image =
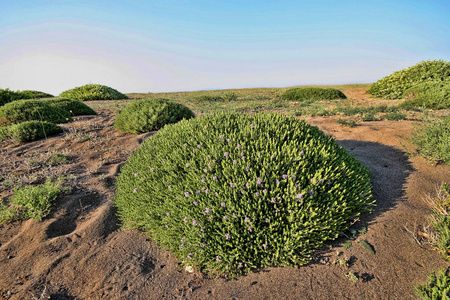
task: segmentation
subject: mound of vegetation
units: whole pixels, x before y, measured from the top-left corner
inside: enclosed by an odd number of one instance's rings
[[[21,93],[21,94],[26,96],[26,98],[21,98],[24,99],[31,99],[46,98],[50,98],[55,97],[52,95],[44,92],[32,90],[24,90],[19,92]]]
[[[41,100],[42,102],[47,104],[51,106],[57,107],[65,110],[71,114],[72,116],[85,115],[97,115],[97,114],[94,110],[84,103],[74,100],[60,98],[56,98],[54,99],[49,99]]]
[[[96,84],[88,84],[83,86],[74,88],[63,92],[58,96],[61,98],[66,98],[70,99],[83,101],[88,100],[114,100],[127,99],[129,98],[125,95],[110,87],[102,85]]]
[[[175,123],[183,119],[189,119],[195,117],[194,113],[187,107],[181,104],[175,103],[169,100],[160,98],[150,99],[142,99],[134,101],[123,109],[116,118],[114,125],[117,129],[127,133],[133,133],[138,134],[158,130],[167,124]]]
[[[408,89],[404,92],[403,96],[406,100],[399,105],[402,107],[417,107],[433,109],[443,109],[450,108],[450,77],[443,81],[427,81],[416,85]]]
[[[426,121],[421,125],[418,126],[413,134],[412,142],[417,148],[418,153],[423,156],[446,164],[450,164],[450,116],[449,116],[433,121]]]
[[[201,270],[229,274],[247,273],[250,269],[269,266],[300,265],[308,262],[314,250],[328,240],[333,239],[363,212],[370,211],[372,204],[370,176],[368,169],[316,127],[312,127],[304,121],[278,114],[223,114],[203,116],[166,126],[155,135],[145,140],[140,149],[134,152],[122,169],[117,181],[115,202],[122,225],[144,230],[161,245],[165,246],[180,259],[185,266],[196,267]]]
[[[347,98],[344,93],[339,90],[331,88],[325,88],[309,87],[307,88],[293,88],[286,91],[281,97],[286,100],[295,101],[321,100],[345,99]]]
[[[403,96],[406,90],[420,83],[427,81],[441,81],[449,78],[450,74],[450,62],[439,60],[435,60],[433,61],[423,61],[411,67],[396,72],[379,80],[373,84],[367,92],[373,96],[388,99],[401,99]]]
[[[0,108],[0,119],[3,124],[4,125],[21,123],[22,122],[35,120],[36,121],[45,121],[53,123],[65,123],[73,121],[69,112],[63,109],[49,105],[40,100],[18,100],[6,104]]]
[[[54,124],[55,123],[36,121],[28,121],[18,124],[13,125],[0,127],[0,142],[8,139],[12,139],[15,144],[32,141],[43,138],[62,132],[62,128]]]
[[[19,91],[12,91],[8,89],[0,89],[0,107],[6,104],[7,103],[20,99],[30,99],[31,97],[29,95]]]

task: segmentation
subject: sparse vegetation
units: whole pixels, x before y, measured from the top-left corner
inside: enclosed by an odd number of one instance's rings
[[[194,113],[187,107],[181,104],[176,103],[166,99],[141,99],[134,101],[123,109],[116,118],[114,125],[117,129],[127,133],[133,133],[138,134],[157,130],[168,124],[172,124],[184,119],[189,119],[195,117]]]
[[[161,245],[166,247],[178,257],[184,266],[194,266],[204,271],[228,274],[248,273],[251,268],[258,268],[270,265],[300,265],[308,262],[313,251],[327,240],[334,239],[363,211],[369,211],[373,203],[368,170],[321,131],[300,120],[277,114],[213,114],[196,119],[186,120],[165,127],[155,135],[148,138],[123,167],[117,181],[115,204],[124,227],[143,229]]]
[[[68,99],[84,101],[89,100],[111,100],[128,99],[127,96],[114,89],[110,87],[98,84],[88,84],[83,86],[72,89],[63,92],[58,96],[61,98],[68,98]]]
[[[450,76],[448,79],[441,81],[427,81],[414,86],[406,90],[403,96],[406,100],[399,105],[401,107],[415,107],[431,109],[446,109],[450,108]]]
[[[440,269],[437,276],[433,270],[429,276],[426,285],[417,285],[414,290],[417,296],[421,299],[425,300],[446,299],[450,299],[450,277],[445,269]]]
[[[442,81],[448,79],[450,76],[450,62],[439,60],[434,60],[432,61],[423,61],[411,67],[396,72],[379,80],[373,84],[367,92],[373,96],[388,99],[401,99],[403,96],[406,90],[420,83],[430,81]]]
[[[422,124],[418,125],[413,133],[411,141],[417,148],[417,152],[424,157],[446,164],[450,164],[450,116],[435,120],[424,120]]]
[[[2,126],[3,125],[15,124],[27,121],[45,121],[53,123],[65,123],[73,121],[70,115],[70,113],[60,108],[51,106],[39,100],[17,100],[0,107],[0,119],[4,119]]]
[[[346,99],[346,95],[337,89],[329,88],[308,87],[306,88],[293,88],[286,91],[280,98],[291,101],[298,101],[319,100],[345,99]]]

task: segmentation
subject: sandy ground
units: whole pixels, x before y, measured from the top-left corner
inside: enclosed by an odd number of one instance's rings
[[[356,241],[352,241],[352,246],[345,250],[343,246],[350,239],[343,237],[319,250],[310,264],[298,268],[286,267],[270,267],[234,279],[206,277],[198,273],[189,273],[179,268],[176,259],[148,239],[141,232],[121,230],[112,204],[115,176],[132,151],[138,148],[144,139],[154,133],[137,136],[120,133],[112,125],[114,113],[103,109],[98,116],[77,117],[75,122],[65,126],[67,131],[61,135],[15,147],[10,146],[0,149],[0,166],[3,176],[11,174],[27,183],[39,182],[49,175],[70,175],[68,184],[73,190],[55,201],[52,213],[41,222],[31,220],[0,226],[0,296],[4,299],[28,299],[49,297],[53,299],[415,299],[413,288],[414,284],[424,283],[429,272],[447,266],[438,253],[425,242],[420,245],[408,231],[429,224],[430,209],[424,200],[425,195],[432,195],[439,184],[450,179],[450,166],[435,165],[419,157],[407,157],[404,145],[409,146],[407,139],[411,134],[413,121],[382,121],[362,123],[354,128],[344,127],[336,123],[336,117],[321,117],[307,118],[308,122],[335,137],[336,141],[360,160],[372,171],[373,191],[377,204],[372,214],[363,216],[353,227],[357,230],[367,226],[367,232],[357,237],[373,246],[375,254],[370,253]],[[65,153],[70,159],[68,164],[51,167],[42,162],[53,152]],[[4,188],[0,193],[0,197],[11,197],[12,191]],[[348,257],[348,267],[334,262]],[[357,282],[350,281],[349,272],[357,277]]]

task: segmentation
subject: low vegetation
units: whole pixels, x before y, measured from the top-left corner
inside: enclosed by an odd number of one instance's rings
[[[19,91],[12,91],[8,89],[0,89],[0,107],[6,104],[19,99],[28,99],[32,98],[30,96]]]
[[[406,100],[399,106],[406,107],[417,107],[431,109],[446,109],[450,108],[450,77],[443,81],[429,81],[421,83],[410,88],[406,90],[403,96]]]
[[[0,126],[15,124],[27,121],[45,121],[53,123],[65,123],[73,121],[69,112],[60,108],[51,106],[39,100],[17,100],[0,107]]]
[[[28,98],[22,98],[25,99],[31,99],[46,98],[50,98],[54,97],[54,96],[48,93],[43,92],[39,91],[31,90],[24,90],[19,92],[21,93],[21,94],[26,96]]]
[[[138,134],[157,130],[168,124],[172,124],[184,119],[189,119],[195,117],[194,113],[187,107],[181,104],[176,103],[166,99],[156,98],[158,99],[142,99],[134,101],[123,109],[116,118],[114,125],[116,128],[124,132]]]
[[[421,299],[425,300],[450,299],[450,277],[445,269],[440,269],[437,276],[434,271],[429,275],[427,283],[424,285],[419,285],[414,288],[415,292],[417,296]]]
[[[280,114],[214,114],[179,122],[165,127],[144,142],[139,150],[135,151],[122,169],[118,178],[115,202],[121,222],[125,227],[143,229],[161,245],[166,247],[179,258],[184,266],[197,268],[203,271],[230,274],[248,273],[251,268],[260,268],[268,266],[301,265],[309,261],[314,250],[328,240],[335,239],[360,213],[370,211],[373,204],[369,171],[330,137],[303,121]]]
[[[98,84],[88,84],[83,86],[74,88],[63,92],[58,96],[61,98],[68,98],[68,99],[84,101],[89,100],[113,100],[128,99],[127,96],[114,89],[110,87]]]
[[[53,123],[48,122],[44,121],[27,121],[22,123],[6,126],[0,127],[0,142],[11,140],[15,144],[33,141],[38,139],[45,138],[52,135],[63,132],[62,128]]]
[[[320,100],[347,99],[344,93],[339,90],[332,88],[330,88],[306,87],[308,88],[293,88],[286,91],[281,97],[282,99],[292,101],[299,101]]]
[[[413,134],[411,141],[417,148],[418,153],[426,158],[434,160],[439,163],[450,164],[450,116],[435,120],[425,120],[419,125],[417,125]]]
[[[61,98],[57,98],[53,99],[49,99],[41,100],[42,102],[54,107],[57,107],[63,109],[68,112],[69,112],[71,116],[88,115],[95,115],[97,114],[94,110],[84,103],[83,103],[79,101]]]
[[[450,63],[442,60],[434,60],[432,61],[424,61],[405,69],[396,72],[379,80],[371,85],[367,92],[373,96],[388,99],[400,99],[404,96],[405,91],[423,82],[434,81],[442,81],[448,79],[450,76]]]

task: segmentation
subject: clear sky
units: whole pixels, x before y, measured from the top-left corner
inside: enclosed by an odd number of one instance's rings
[[[426,60],[435,59],[450,60],[450,0],[377,0],[342,1],[330,0],[272,0],[218,0],[161,0],[157,1],[113,0],[0,0],[0,88],[19,90],[31,89],[57,94],[68,89],[90,83],[104,84],[123,92],[150,92],[257,87],[281,87],[312,84],[337,84],[373,82],[393,72]]]

